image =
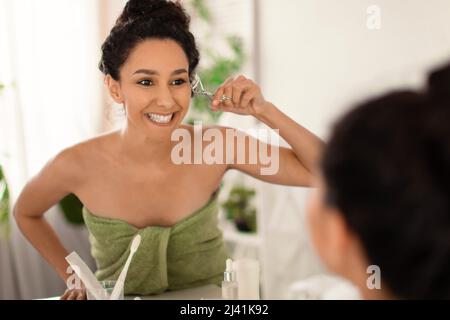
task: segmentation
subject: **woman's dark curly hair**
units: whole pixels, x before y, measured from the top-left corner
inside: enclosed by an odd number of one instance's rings
[[[383,283],[392,294],[404,299],[450,299],[450,65],[431,73],[428,79],[428,88],[422,92],[409,90],[392,92],[362,104],[343,117],[335,126],[322,160],[322,166],[326,189],[326,200],[329,205],[339,208],[350,227],[360,239],[368,257],[369,263],[380,266]]]
[[[122,13],[102,46],[102,57],[98,68],[106,75],[110,74],[112,78],[118,81],[120,80],[120,69],[125,62],[133,48],[141,42],[147,39],[171,39],[178,43],[183,49],[189,61],[189,72],[191,79],[199,62],[199,54],[193,34],[189,31],[190,18],[181,5],[177,2],[162,0],[129,0]]]

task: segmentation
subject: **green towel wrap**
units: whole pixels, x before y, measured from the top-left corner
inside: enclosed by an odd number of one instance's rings
[[[140,245],[131,262],[127,275],[125,285],[125,295],[147,295],[158,294],[168,290],[177,290],[212,284],[221,284],[226,260],[229,256],[228,252],[223,241],[222,233],[218,226],[218,204],[216,192],[205,206],[171,227],[150,226],[142,229],[137,228],[122,220],[98,217],[83,206],[83,217],[90,234],[91,252],[97,264],[96,276],[98,280],[113,280],[117,279],[129,255],[131,242],[135,235],[140,234],[142,238]]]

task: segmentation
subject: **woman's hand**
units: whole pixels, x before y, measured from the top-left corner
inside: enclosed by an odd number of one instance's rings
[[[265,100],[258,85],[251,80],[241,75],[236,78],[228,78],[216,92],[211,107],[213,111],[221,111],[230,112],[242,115],[251,115],[257,117],[263,115],[266,109],[268,109],[271,104]]]
[[[67,289],[64,294],[60,297],[60,300],[87,300],[86,291],[84,288],[82,289]]]
[[[251,115],[271,128],[278,131],[279,134],[292,148],[272,146],[270,153],[274,156],[269,168],[257,155],[257,164],[233,162],[228,168],[240,170],[240,171],[267,182],[293,186],[312,186],[314,182],[313,175],[317,167],[323,147],[323,142],[312,133],[287,116],[273,104],[265,100],[258,85],[242,75],[235,79],[230,77],[215,93],[211,107],[213,111],[219,110],[244,115]],[[244,159],[250,159],[251,153],[256,151],[250,146],[260,142],[251,143],[254,138],[247,135],[249,143],[245,143]],[[262,169],[269,169],[263,173]]]

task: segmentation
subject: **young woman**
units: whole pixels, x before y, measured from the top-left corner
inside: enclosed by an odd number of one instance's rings
[[[68,148],[57,155],[26,185],[14,207],[15,217],[22,232],[65,281],[68,277],[66,257],[68,253],[43,217],[44,213],[70,192],[74,194],[84,203],[83,215],[90,234],[92,253],[98,267],[96,275],[99,280],[117,279],[128,255],[130,243],[135,234],[141,234],[142,240],[128,272],[124,294],[152,294],[211,283],[220,283],[228,255],[217,225],[217,191],[227,170],[236,169],[265,181],[284,185],[311,186],[312,172],[323,144],[318,138],[286,116],[271,103],[265,100],[258,86],[246,77],[231,78],[218,89],[211,104],[211,109],[253,116],[279,132],[292,148],[275,148],[273,153],[279,152],[279,170],[270,175],[261,175],[262,163],[242,163],[238,161],[209,164],[203,162],[194,165],[173,163],[172,152],[176,143],[170,138],[175,130],[183,129],[195,136],[194,128],[181,123],[188,111],[192,94],[191,85],[199,59],[195,41],[189,29],[189,18],[179,3],[161,0],[130,0],[103,45],[100,69],[105,75],[105,83],[112,98],[125,108],[126,121],[120,130],[108,133]],[[67,290],[62,299],[85,299],[85,290]],[[232,159],[241,151],[249,158],[251,139],[249,136],[243,150],[234,150]],[[215,127],[227,139],[227,128]]]
[[[409,90],[392,92],[362,104],[343,117],[336,125],[324,153],[318,187],[309,204],[308,217],[311,234],[318,253],[330,270],[350,280],[359,288],[364,299],[450,299],[450,125],[450,64],[446,67],[431,73],[427,90],[417,92]]]

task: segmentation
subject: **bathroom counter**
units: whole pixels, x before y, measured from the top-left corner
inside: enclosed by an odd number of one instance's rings
[[[216,300],[221,299],[221,287],[213,285],[205,286],[183,290],[167,292],[159,295],[140,297],[144,300]],[[134,299],[134,296],[127,296],[126,299]]]
[[[182,290],[165,292],[159,295],[147,296],[141,296],[140,298],[143,300],[221,300],[221,289],[219,286],[211,285]],[[43,299],[37,299],[40,300],[59,300],[59,296],[54,297]],[[133,300],[137,296],[126,296],[125,299],[128,300]]]

